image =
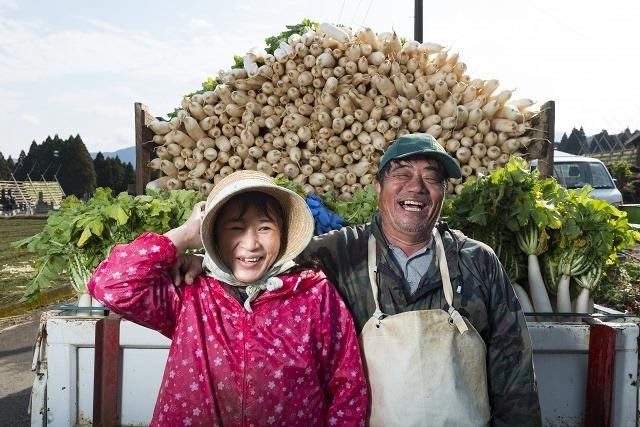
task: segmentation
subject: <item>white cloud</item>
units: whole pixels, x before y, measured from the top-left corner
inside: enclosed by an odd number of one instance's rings
[[[86,73],[111,73],[132,76],[152,76],[184,81],[196,76],[201,80],[230,65],[233,53],[242,53],[252,47],[261,37],[248,31],[214,32],[206,21],[192,20],[188,31],[207,27],[207,31],[194,31],[187,39],[188,43],[177,40],[160,40],[145,34],[127,31],[95,21],[97,27],[90,31],[69,30],[55,31],[39,34],[33,26],[5,19],[0,21],[0,40],[8,40],[8,44],[0,44],[0,84],[38,80],[63,75],[74,75]],[[18,43],[21,49],[12,49]]]
[[[14,10],[18,9],[18,6],[16,1],[14,0],[0,0],[0,9],[9,9]]]
[[[97,29],[101,29],[111,33],[124,34],[126,31],[121,28],[101,20],[88,18],[84,20]]]
[[[128,106],[125,107],[123,104],[118,104],[114,105],[93,105],[86,109],[87,113],[93,114],[97,116],[96,118],[105,119],[130,119],[133,117],[132,108]]]
[[[211,23],[205,20],[201,19],[190,19],[188,23],[188,28],[191,32],[192,31],[211,30],[213,27]]]
[[[4,89],[0,87],[0,99],[2,99],[3,107],[6,112],[6,109],[12,109],[13,104],[14,105],[22,99],[23,95],[21,92],[14,90]]]
[[[32,124],[36,124],[40,123],[40,120],[36,117],[32,115],[27,114],[23,114],[18,117],[19,119],[29,123]]]
[[[21,1],[0,0],[0,11],[23,8],[17,12],[0,14],[0,91],[4,114],[0,116],[0,127],[6,130],[0,149],[4,154],[18,152],[32,140],[41,141],[49,134],[80,134],[91,151],[112,151],[133,144],[133,102],[145,102],[153,115],[163,115],[179,104],[181,95],[197,88],[204,79],[231,65],[233,55],[242,53],[306,16],[319,21],[339,21],[356,28],[362,23],[380,32],[394,28],[401,36],[412,37],[413,2],[401,0],[392,3],[374,2],[353,3],[331,0],[315,4],[310,1],[287,0],[276,10],[263,1],[236,2],[215,14],[194,16],[187,10],[161,0],[153,10],[124,6],[124,1],[113,2],[109,7],[120,14],[101,14],[97,6],[89,4],[74,8],[75,17],[61,19]],[[610,9],[583,3],[578,11],[574,3],[546,0],[528,5],[502,0],[493,0],[489,9],[485,3],[467,3],[464,16],[455,5],[442,5],[436,14],[425,11],[425,40],[440,42],[459,52],[473,78],[500,78],[500,88],[519,88],[513,97],[528,97],[539,101],[556,100],[556,130],[567,131],[574,126],[583,126],[588,134],[606,127],[619,131],[628,124],[633,128],[640,126],[639,93],[631,70],[639,68],[640,47],[630,35],[637,7],[613,0]],[[196,0],[189,10],[209,8]],[[63,0],[59,8],[70,8],[71,2]],[[39,119],[36,124],[20,115]]]
[[[81,134],[83,141],[90,152],[112,152],[135,145],[135,134],[134,125],[132,124],[129,126],[125,125],[115,126],[108,129],[108,132],[102,132],[98,129],[94,130],[89,130],[83,134]]]

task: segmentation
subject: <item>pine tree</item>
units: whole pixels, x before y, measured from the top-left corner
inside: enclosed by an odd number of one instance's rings
[[[98,152],[93,162],[96,176],[96,187],[105,187],[112,188],[112,178],[108,167],[107,162],[102,152]]]
[[[80,198],[85,198],[92,194],[96,186],[96,174],[91,157],[87,149],[80,136],[76,135],[75,137],[72,136],[67,140],[62,143],[63,147],[61,153],[62,166],[58,176],[61,185],[66,194],[73,194]]]
[[[586,138],[585,132],[582,126],[581,126],[578,132],[579,135],[578,135],[581,140],[585,140]]]
[[[121,159],[117,157],[113,158],[107,157],[106,159],[100,151],[93,161],[96,174],[97,186],[110,188],[114,194],[128,191],[128,185],[135,183],[135,172],[131,163],[123,163]]]
[[[113,188],[114,193],[119,193],[123,191],[125,186],[123,182],[124,182],[124,167],[121,160],[117,158],[112,158],[108,159],[109,161],[112,176],[113,184],[112,190]]]
[[[16,179],[22,181],[27,180],[27,175],[31,176],[37,166],[37,161],[38,151],[39,147],[35,140],[31,144],[28,153],[22,158],[23,151],[22,150],[20,160],[21,158],[20,166],[15,173]]]
[[[24,162],[26,158],[26,154],[23,149],[21,151],[15,164],[13,169],[14,177],[15,175],[17,180],[17,175],[23,167]]]
[[[135,173],[131,163],[127,162],[127,163],[120,161],[120,166],[121,170],[120,175],[120,192],[127,192],[129,185],[135,183]]]
[[[564,147],[566,146],[567,140],[568,138],[566,132],[562,135],[560,142],[557,146],[556,148],[559,150],[564,151]]]
[[[12,172],[11,168],[9,164],[5,159],[2,153],[0,151],[0,180],[10,180],[11,178],[11,172]]]
[[[590,153],[596,153],[604,151],[608,151],[611,145],[610,136],[606,130],[602,130],[601,132],[593,136],[590,146]]]
[[[56,170],[60,167],[61,163],[60,153],[63,147],[63,142],[57,135],[52,139],[49,137],[40,145],[37,156],[39,168],[37,178],[42,178],[45,180],[52,180]]]
[[[615,136],[624,144],[626,148],[634,148],[634,146],[629,146],[628,144],[628,140],[639,131],[637,131],[631,132],[629,128],[627,127],[624,131],[619,134]]]
[[[10,155],[7,159],[7,162],[12,172],[15,168],[15,162]]]
[[[560,145],[559,145],[558,149],[565,152],[573,154],[580,154],[584,145],[586,148],[586,137],[582,128],[579,130],[573,128],[568,138],[562,140]]]
[[[135,175],[135,170],[133,166],[130,162],[128,162],[124,164],[124,180],[123,178],[124,187],[123,191],[128,191],[129,185],[134,185],[135,183],[136,176]]]

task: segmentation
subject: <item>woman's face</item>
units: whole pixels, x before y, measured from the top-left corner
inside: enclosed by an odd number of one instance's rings
[[[273,209],[260,209],[250,205],[242,211],[240,204],[232,200],[224,206],[216,221],[215,232],[215,237],[222,260],[231,270],[236,279],[242,283],[251,284],[263,277],[277,259],[280,251],[281,241],[281,230],[272,213]]]

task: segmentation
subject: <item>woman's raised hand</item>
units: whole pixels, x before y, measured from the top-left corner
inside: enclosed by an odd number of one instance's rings
[[[202,248],[202,244],[200,236],[200,227],[202,220],[203,212],[206,202],[203,201],[196,204],[189,218],[181,225],[163,234],[174,243],[179,253],[187,249],[198,249]]]
[[[203,262],[203,256],[194,254],[179,254],[176,263],[169,269],[172,280],[175,286],[179,286],[182,284],[192,284],[194,280],[203,270],[202,264]]]

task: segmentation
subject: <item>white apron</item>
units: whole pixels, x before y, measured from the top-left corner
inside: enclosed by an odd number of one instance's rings
[[[376,240],[371,235],[368,242],[369,277],[376,307],[376,311],[366,323],[360,336],[361,347],[371,390],[371,411],[369,421],[371,427],[384,426],[484,426],[490,422],[490,408],[488,398],[485,361],[486,351],[484,342],[473,326],[453,308],[453,292],[443,245],[439,233],[434,230],[436,257],[440,270],[445,298],[449,306],[448,312],[441,309],[412,311],[388,316],[381,312],[378,300],[378,290],[376,276]]]

